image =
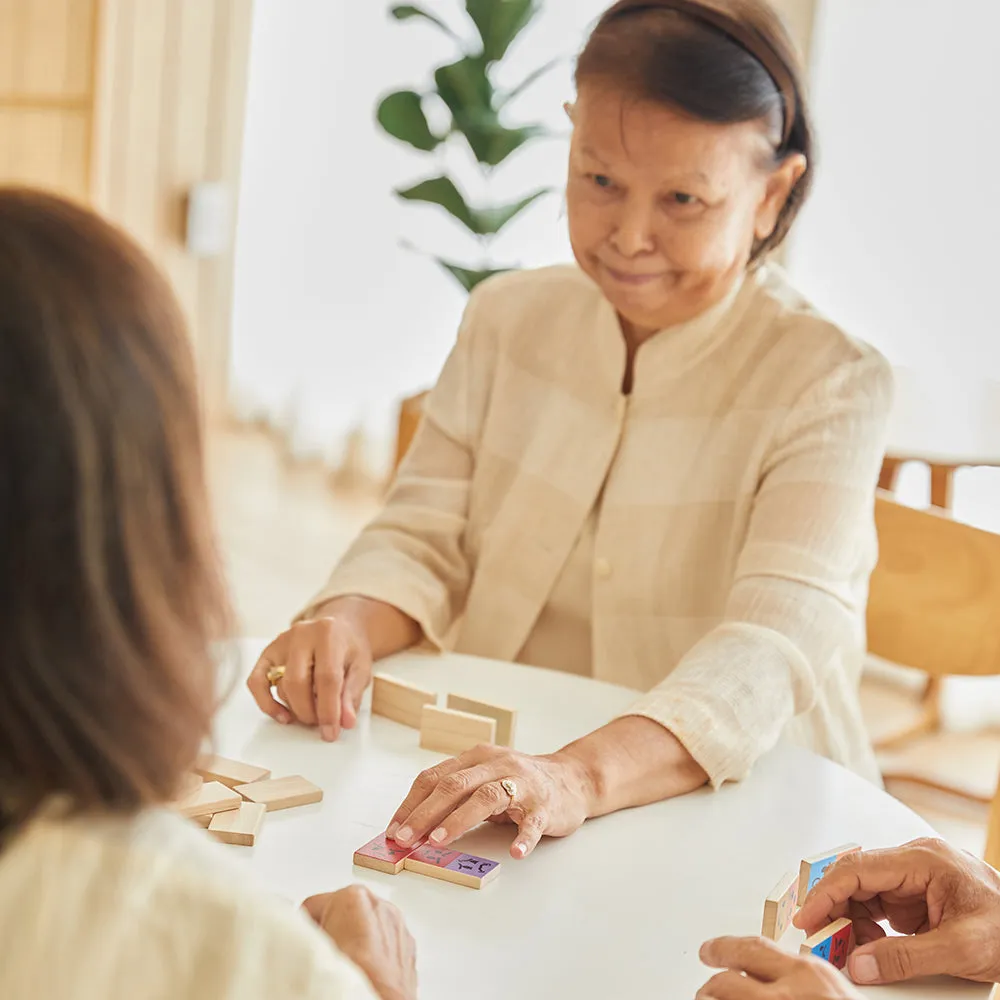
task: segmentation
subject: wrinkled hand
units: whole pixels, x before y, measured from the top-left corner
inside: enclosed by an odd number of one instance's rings
[[[853,854],[841,859],[811,891],[794,923],[811,935],[842,915],[852,918],[859,947],[849,959],[848,970],[854,981],[865,985],[892,983],[923,976],[948,975],[983,982],[995,982],[1000,976],[1000,874],[983,862],[938,840],[919,840],[898,849]],[[884,920],[905,937],[888,937],[877,922]]]
[[[435,846],[446,846],[486,820],[515,823],[519,831],[509,853],[517,860],[530,854],[543,835],[559,837],[574,833],[587,818],[592,794],[584,767],[569,755],[530,756],[505,748],[480,746],[421,773],[389,824],[386,834],[405,847],[427,838]],[[500,783],[502,779],[512,779],[517,788],[514,801]]]
[[[760,938],[722,938],[706,943],[701,950],[700,957],[707,966],[724,970],[708,981],[696,995],[696,1000],[860,1000],[860,995],[834,966],[818,958],[788,954],[773,942]]]
[[[360,886],[353,886],[337,892],[312,896],[303,903],[303,908],[332,939],[339,949],[365,973],[381,1000],[415,1000],[417,993],[416,955],[415,944],[398,909]]]
[[[372,651],[363,630],[347,616],[320,618],[299,623],[277,637],[264,651],[250,674],[247,684],[261,710],[279,722],[286,724],[296,721],[309,726],[318,726],[323,739],[329,742],[338,740],[342,727],[350,729],[355,726],[361,701],[372,675]],[[268,670],[275,666],[285,666],[285,674],[273,691],[267,677]],[[274,690],[281,700],[274,698]]]

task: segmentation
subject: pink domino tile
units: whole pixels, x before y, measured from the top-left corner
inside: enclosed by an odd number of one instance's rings
[[[403,847],[390,840],[382,833],[367,844],[357,850],[354,854],[354,863],[359,866],[390,874],[398,874],[403,868],[405,859],[414,851],[415,847]]]
[[[462,856],[461,852],[451,850],[447,848],[442,848],[425,845],[412,852],[406,860],[431,865],[437,868],[446,868]]]

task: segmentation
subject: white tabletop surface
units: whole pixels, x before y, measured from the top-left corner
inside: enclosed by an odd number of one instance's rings
[[[720,934],[759,934],[764,896],[803,857],[853,840],[870,848],[893,845],[930,833],[928,825],[894,799],[834,764],[797,749],[781,748],[760,761],[749,781],[714,794],[706,792],[590,822],[571,839],[545,841],[527,861],[510,860],[511,828],[488,827],[472,833],[460,843],[468,851],[504,862],[500,877],[480,892],[405,873],[392,877],[352,867],[352,852],[382,831],[418,772],[442,758],[418,747],[418,732],[363,711],[358,728],[331,746],[307,729],[282,727],[259,715],[244,688],[238,687],[218,718],[218,752],[273,769],[274,775],[301,774],[324,788],[323,803],[268,815],[256,847],[227,849],[257,880],[281,896],[295,900],[360,881],[402,908],[418,943],[422,1000],[593,998],[604,1000],[688,1000],[709,976],[696,957],[702,941]],[[409,655],[382,664],[378,670],[446,692],[487,700],[518,710],[517,749],[546,753],[603,724],[631,704],[634,692],[577,677],[465,657]],[[988,988],[948,980],[872,991],[882,1000],[986,1000]],[[263,644],[248,641],[243,648],[248,666]],[[795,950],[801,939],[793,930],[783,942]]]

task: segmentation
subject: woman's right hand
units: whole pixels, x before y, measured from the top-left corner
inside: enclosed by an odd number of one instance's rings
[[[356,885],[333,893],[317,895],[305,900],[303,907],[316,923],[329,935],[340,951],[365,973],[381,1000],[415,1000],[417,993],[416,953],[414,941],[399,910],[364,888]]]
[[[848,971],[855,982],[864,985],[882,985],[924,976],[947,975],[982,982],[1000,981],[1000,874],[984,862],[941,841],[926,839],[895,849],[849,855],[834,865],[811,892],[795,919],[795,924],[811,935],[841,916],[853,918],[858,947],[849,960]],[[878,922],[884,920],[903,937],[888,937]]]
[[[286,724],[296,721],[309,726],[318,726],[323,739],[331,743],[338,739],[342,728],[351,729],[356,723],[362,697],[371,679],[373,658],[370,644],[364,629],[353,615],[336,613],[297,623],[280,635],[264,650],[249,676],[247,684],[261,710],[279,722]],[[267,676],[269,668],[284,666],[284,675],[273,690]]]

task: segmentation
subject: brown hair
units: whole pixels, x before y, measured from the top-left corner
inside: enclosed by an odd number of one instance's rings
[[[216,697],[209,643],[227,632],[228,610],[208,515],[193,364],[180,311],[166,283],[131,240],[83,208],[37,192],[0,188],[0,532],[0,771],[0,826],[19,825],[53,794],[63,793],[76,809],[132,810],[171,798],[209,732]]]
[[[605,79],[640,99],[667,104],[697,119],[724,124],[761,120],[770,122],[775,135],[775,153],[777,162],[792,154],[802,153],[808,166],[785,204],[772,235],[754,246],[752,264],[783,243],[812,186],[815,148],[801,60],[782,21],[767,0],[619,0],[600,19],[577,62],[577,85],[588,79]]]

